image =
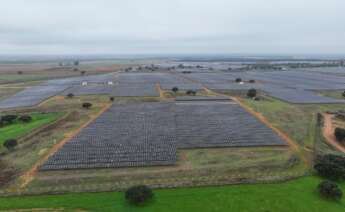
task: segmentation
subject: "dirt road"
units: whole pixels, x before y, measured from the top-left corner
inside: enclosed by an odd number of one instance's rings
[[[334,127],[332,123],[332,118],[333,120],[334,115],[328,114],[323,114],[324,119],[323,134],[327,142],[335,148],[345,154],[345,147],[337,142],[337,141],[334,135]]]

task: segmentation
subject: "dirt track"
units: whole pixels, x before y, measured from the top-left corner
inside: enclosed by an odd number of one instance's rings
[[[327,142],[335,148],[341,152],[345,154],[345,147],[337,142],[337,141],[334,135],[334,127],[332,123],[332,118],[333,120],[334,115],[328,114],[323,114],[324,119],[323,134]]]

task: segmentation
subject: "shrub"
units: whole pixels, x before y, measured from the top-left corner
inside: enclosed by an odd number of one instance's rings
[[[342,95],[345,99],[345,90],[342,94]]]
[[[137,204],[142,204],[152,199],[154,195],[152,190],[148,187],[144,185],[140,185],[138,186],[134,186],[130,188],[126,191],[125,196],[126,200],[130,202],[132,204],[139,205]]]
[[[174,93],[178,92],[179,88],[178,90],[178,87],[173,87],[172,90]]]
[[[86,102],[82,104],[82,106],[83,108],[88,109],[92,107],[92,104],[88,102]]]
[[[16,145],[17,147],[17,143],[18,144],[16,139],[8,139],[3,143],[4,147],[5,147],[9,150],[13,150]]]
[[[320,176],[324,177],[328,179],[337,180],[345,179],[345,157],[334,155],[328,154],[330,155],[325,155],[318,158],[314,166],[314,168]]]
[[[187,90],[186,93],[187,95],[191,95],[195,96],[196,95],[196,91],[192,90]]]
[[[252,79],[253,80],[249,80],[249,83],[255,83],[256,81]]]
[[[24,73],[22,71],[18,71],[17,73],[18,75],[22,75]]]
[[[19,120],[23,122],[27,123],[32,121],[32,117],[28,115],[23,115],[19,117]]]
[[[86,71],[80,71],[80,73],[81,75],[85,75]]]
[[[345,140],[345,129],[341,128],[336,128],[334,132],[334,134],[336,138],[339,142],[341,142]]]
[[[235,81],[238,83],[242,82],[242,79],[241,78],[237,78]]]
[[[253,98],[256,97],[257,93],[256,89],[252,89],[254,88],[250,89],[249,89],[247,93],[247,95],[249,98]]]
[[[18,117],[17,115],[5,115],[1,117],[1,121],[5,123],[9,124],[16,120]]]
[[[111,97],[108,99],[112,102],[116,99],[113,97]]]
[[[336,183],[326,180],[324,181],[322,181],[318,186],[318,190],[322,197],[323,196],[324,198],[336,200],[340,200],[342,196],[342,192],[341,190]]]

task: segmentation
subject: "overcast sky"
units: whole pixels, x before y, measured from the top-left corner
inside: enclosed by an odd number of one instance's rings
[[[0,54],[132,54],[210,53],[249,54],[345,54],[345,0],[339,0],[96,0],[1,0],[0,13]]]

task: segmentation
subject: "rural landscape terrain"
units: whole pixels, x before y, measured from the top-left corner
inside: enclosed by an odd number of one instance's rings
[[[246,57],[215,57],[181,56],[177,57],[81,58],[76,56],[65,58],[0,60],[0,210],[9,211],[249,211],[264,212],[345,211],[345,101],[345,62],[344,58]]]

